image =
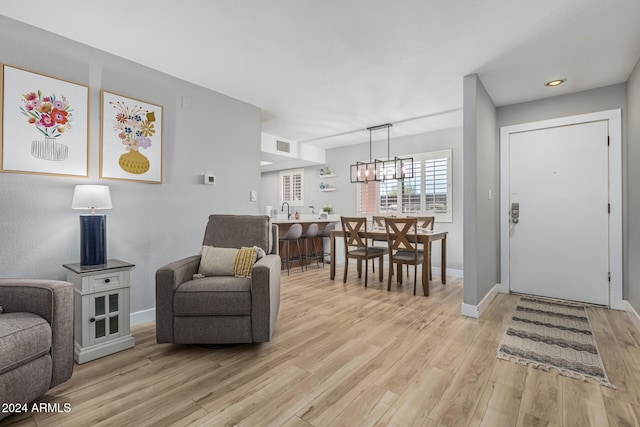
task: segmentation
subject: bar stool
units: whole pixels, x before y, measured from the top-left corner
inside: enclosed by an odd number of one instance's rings
[[[286,259],[287,271],[288,275],[290,271],[290,265],[291,261],[300,261],[301,265],[302,271],[304,271],[304,266],[302,262],[302,254],[300,246],[300,240],[302,233],[302,225],[297,223],[291,225],[286,235],[279,237],[279,242],[286,242],[286,258],[282,259],[283,264]],[[291,241],[295,241],[297,246],[298,252],[298,257],[293,257],[291,253]]]
[[[306,232],[302,234],[301,238],[303,242],[303,247],[304,251],[302,256],[307,266],[307,271],[311,259],[315,258],[317,266],[319,268],[318,259],[319,255],[316,248],[315,239],[318,234],[318,228],[319,228],[317,223],[311,223]],[[308,244],[309,240],[311,241],[312,253],[309,251]]]
[[[323,268],[324,266],[326,257],[331,255],[329,251],[329,249],[325,249],[325,238],[329,239],[330,235],[330,232],[335,230],[335,224],[333,223],[328,223],[324,228],[318,235],[322,237],[322,253],[321,253],[323,264]]]

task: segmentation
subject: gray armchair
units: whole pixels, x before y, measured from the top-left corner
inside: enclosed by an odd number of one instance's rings
[[[66,381],[71,377],[74,365],[73,346],[73,286],[67,282],[48,280],[14,279],[0,279],[0,301],[3,311],[0,315],[0,403],[29,403],[54,387]],[[0,420],[11,414],[0,412]]]
[[[156,273],[156,334],[158,343],[197,344],[232,344],[270,341],[274,330],[280,304],[280,280],[281,266],[277,248],[277,225],[270,226],[269,216],[237,215],[210,215],[202,245],[224,248],[234,248],[257,246],[263,249],[267,255],[257,261],[253,266],[251,277],[215,276],[194,279],[193,275],[198,272],[201,256],[197,255],[173,262],[158,269]]]

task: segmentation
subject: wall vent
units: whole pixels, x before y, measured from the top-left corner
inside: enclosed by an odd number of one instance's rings
[[[277,145],[276,147],[277,151],[283,152],[290,153],[290,143],[283,141],[277,140]]]

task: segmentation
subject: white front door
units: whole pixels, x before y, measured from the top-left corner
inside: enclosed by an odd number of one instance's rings
[[[517,220],[509,220],[509,283],[511,291],[605,305],[609,305],[609,171],[608,120],[538,129],[508,134],[508,188],[510,216],[517,215]]]

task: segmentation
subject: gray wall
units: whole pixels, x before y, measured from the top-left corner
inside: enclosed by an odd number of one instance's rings
[[[632,119],[623,121],[626,126],[627,134],[627,154],[623,159],[627,161],[623,165],[626,171],[627,182],[635,185],[626,185],[626,220],[626,230],[623,234],[626,238],[626,254],[624,266],[624,285],[623,294],[637,312],[640,313],[640,264],[637,260],[640,260],[640,187],[636,184],[640,182],[640,139],[640,59],[636,64],[627,84],[627,117]]]
[[[262,213],[262,203],[249,201],[249,190],[260,190],[260,112],[258,108],[123,59],[4,17],[0,16],[0,62],[90,86],[90,154],[89,179],[0,172],[0,277],[67,278],[61,264],[79,262],[79,211],[70,210],[74,184],[104,183],[110,186],[114,209],[107,212],[108,256],[137,264],[132,272],[131,311],[136,312],[155,308],[154,274],[157,268],[166,263],[198,252],[208,215],[214,213]],[[99,166],[100,88],[164,106],[164,183],[156,184],[98,179]],[[203,173],[209,170],[216,175],[217,185],[203,186]],[[191,109],[181,109],[182,96],[191,98]],[[239,169],[239,161],[246,166]]]
[[[623,108],[623,123],[626,123],[626,83],[596,89],[552,97],[534,101],[498,107],[498,127],[551,119],[619,108]],[[623,138],[624,136],[624,125],[623,127]]]
[[[462,250],[463,194],[462,127],[394,138],[391,130],[391,155],[401,155],[452,149],[453,223],[436,223],[436,229],[449,231],[447,242],[447,268],[462,271],[463,265]],[[336,215],[356,215],[357,184],[349,183],[349,165],[358,160],[367,160],[369,156],[368,134],[363,130],[363,139],[367,139],[366,143],[326,150],[327,166],[337,174],[337,178],[323,179],[318,175],[321,166],[305,168],[305,208],[302,213],[308,213],[307,206],[312,205],[319,209],[326,204],[331,204]],[[279,172],[274,172],[262,173],[262,188],[264,204],[278,207],[278,186]],[[373,157],[381,158],[387,155],[386,140],[375,142],[372,152]],[[433,266],[440,267],[440,249],[438,244],[434,245]],[[319,192],[319,182],[338,188],[336,192]]]
[[[499,259],[499,150],[496,108],[477,75],[465,76],[463,84],[464,98],[463,116],[464,126],[463,144],[464,160],[464,303],[476,307],[499,281],[500,264]]]

